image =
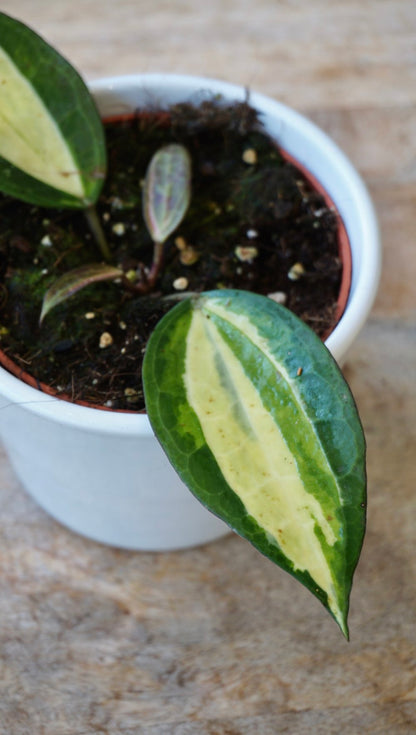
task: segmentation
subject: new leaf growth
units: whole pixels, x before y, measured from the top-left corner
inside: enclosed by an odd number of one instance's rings
[[[52,308],[63,302],[75,293],[96,282],[120,279],[125,287],[140,294],[148,293],[155,287],[163,262],[163,244],[181,222],[188,208],[190,200],[191,172],[191,160],[188,151],[180,144],[172,144],[162,148],[155,153],[148,166],[143,191],[143,212],[146,224],[154,241],[153,262],[148,272],[141,263],[138,269],[139,277],[137,281],[131,282],[120,269],[106,264],[90,264],[70,271],[55,281],[45,294],[43,301],[40,322]]]

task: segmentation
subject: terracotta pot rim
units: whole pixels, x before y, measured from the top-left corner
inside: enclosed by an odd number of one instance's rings
[[[297,168],[311,184],[316,191],[321,194],[325,201],[328,208],[336,213],[338,221],[338,243],[339,255],[342,265],[341,281],[336,306],[336,310],[333,324],[322,337],[322,341],[325,341],[334,330],[345,312],[351,287],[352,277],[352,256],[350,243],[347,231],[342,218],[333,200],[325,188],[314,175],[293,156],[282,149],[279,149],[283,157]]]

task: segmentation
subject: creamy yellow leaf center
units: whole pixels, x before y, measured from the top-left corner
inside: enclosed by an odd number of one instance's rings
[[[186,368],[184,377],[188,400],[199,419],[205,439],[215,458],[226,481],[242,501],[247,511],[269,535],[298,570],[306,570],[328,596],[328,603],[337,618],[342,620],[330,569],[321,545],[314,529],[318,525],[328,545],[334,545],[336,537],[323,509],[317,499],[306,491],[298,470],[296,460],[289,450],[280,429],[263,405],[260,395],[211,319],[205,317],[201,310],[195,309],[187,337]]]
[[[84,198],[84,187],[71,152],[61,132],[36,91],[18,69],[8,55],[0,48],[0,155],[14,165],[33,177],[55,188],[79,198]]]

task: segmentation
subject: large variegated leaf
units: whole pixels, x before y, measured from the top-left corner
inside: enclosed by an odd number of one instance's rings
[[[365,445],[361,425],[351,393],[332,357],[316,335],[289,311],[262,296],[236,291],[215,291],[179,304],[162,319],[151,337],[146,354],[143,373],[147,411],[155,433],[180,476],[201,502],[266,555],[306,585],[329,610],[346,636],[349,593],[364,534],[365,522]]]
[[[85,207],[95,202],[102,187],[106,166],[105,144],[102,124],[90,94],[84,83],[72,66],[34,32],[22,23],[0,12],[0,190],[28,202],[43,206]]]

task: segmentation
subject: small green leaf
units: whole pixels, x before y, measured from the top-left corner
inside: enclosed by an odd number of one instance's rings
[[[65,59],[28,27],[1,12],[0,15],[0,191],[36,205],[83,208],[97,201],[104,180],[106,168],[106,156],[103,126],[90,93],[79,75]]]
[[[206,293],[175,306],[157,325],[146,350],[143,374],[147,410],[154,431],[179,475],[201,502],[266,555],[310,589],[329,610],[346,636],[349,598],[353,574],[359,556],[365,528],[365,444],[360,421],[350,391],[329,352],[312,331],[290,312],[267,298],[246,292],[226,290]]]
[[[44,296],[40,318],[40,324],[49,311],[60,303],[66,300],[77,292],[94,283],[107,280],[114,280],[123,276],[123,272],[118,268],[105,264],[91,264],[76,268],[66,273],[56,281],[53,284],[47,291]]]
[[[146,225],[154,241],[158,243],[163,243],[181,222],[189,205],[190,198],[191,161],[188,151],[182,146],[178,144],[171,144],[162,148],[155,153],[151,160],[146,173],[143,195],[143,213]]]

